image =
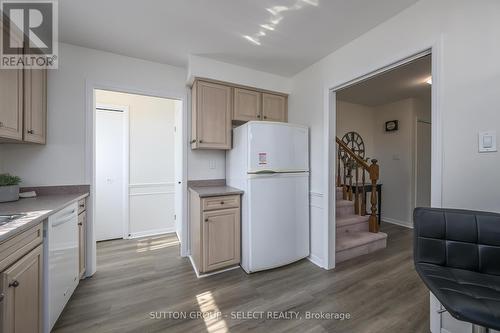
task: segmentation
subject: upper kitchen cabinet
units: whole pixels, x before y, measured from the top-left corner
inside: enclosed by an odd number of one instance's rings
[[[0,138],[10,140],[21,141],[23,138],[23,70],[3,69],[0,72]]]
[[[23,142],[45,144],[46,140],[47,98],[47,70],[43,69],[16,70],[12,69],[1,69],[0,74],[0,142]]]
[[[287,122],[287,97],[283,95],[270,94],[268,93],[262,93],[262,116],[263,120],[268,121]]]
[[[255,91],[246,89],[238,88],[234,88],[234,102],[233,115],[232,120],[237,121],[243,121],[260,120],[261,118],[262,93]]]
[[[191,145],[192,149],[219,149],[226,150],[231,148],[231,134],[232,88],[226,85],[198,80],[195,80],[192,90],[192,136]]]
[[[31,69],[24,71],[24,141],[34,143],[45,144],[46,140],[47,99],[47,69]]]

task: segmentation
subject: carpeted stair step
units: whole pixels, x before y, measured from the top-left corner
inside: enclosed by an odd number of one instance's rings
[[[336,203],[336,217],[338,218],[350,216],[355,214],[354,207],[354,203],[353,201],[345,200],[337,200]]]
[[[387,234],[381,232],[377,233],[365,232],[348,232],[346,233],[337,233],[336,244],[336,263],[340,263],[349,259],[374,252],[387,247]]]
[[[336,219],[336,228],[337,234],[347,232],[356,232],[365,231],[365,232],[369,230],[368,225],[369,216],[367,214],[366,216],[352,215],[353,216],[348,216]]]

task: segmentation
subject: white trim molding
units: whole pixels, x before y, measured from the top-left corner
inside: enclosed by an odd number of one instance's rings
[[[381,216],[381,222],[383,223],[385,223],[383,222],[392,224],[397,225],[408,228],[413,229],[413,226],[411,222],[394,219]]]
[[[131,233],[130,234],[128,238],[130,239],[146,237],[161,235],[167,234],[170,233],[175,233],[175,228],[165,228],[163,229],[157,229],[139,232]]]

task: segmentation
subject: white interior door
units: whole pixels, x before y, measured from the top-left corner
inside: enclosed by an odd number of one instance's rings
[[[122,238],[124,233],[125,205],[125,171],[127,168],[125,158],[126,135],[125,130],[125,116],[123,110],[113,110],[97,108],[96,113],[96,188],[95,235],[97,241]]]
[[[421,121],[417,121],[417,143],[416,152],[417,150],[416,159],[416,207],[429,207],[431,202],[431,154],[432,144],[431,133],[432,127],[430,123]]]

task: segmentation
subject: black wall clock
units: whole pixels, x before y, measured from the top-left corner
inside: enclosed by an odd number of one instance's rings
[[[399,126],[399,121],[397,120],[393,120],[391,121],[387,121],[385,124],[385,130],[386,132],[397,131]]]

